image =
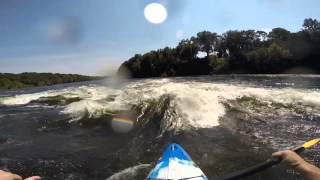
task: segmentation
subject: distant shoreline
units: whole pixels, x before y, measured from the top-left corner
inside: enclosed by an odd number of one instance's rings
[[[75,74],[71,74],[49,73],[41,73],[27,72],[25,73],[16,74],[10,73],[0,73],[0,90],[11,90],[27,88],[34,87],[49,86],[53,85],[71,83],[78,82],[91,81],[103,79],[105,77],[97,76],[88,76]]]
[[[320,22],[316,19],[308,18],[304,20],[301,31],[296,32],[292,32],[280,27],[275,28],[268,32],[257,30],[230,30],[224,33],[220,34],[208,31],[202,31],[193,36],[188,39],[181,40],[176,47],[164,47],[166,48],[151,51],[144,54],[137,54],[126,61],[119,67],[118,73],[134,78],[169,77],[203,75],[220,74],[320,74]]]
[[[220,74],[212,74],[194,75],[188,75],[174,76],[160,77],[162,76],[148,77],[130,77],[129,75],[128,79],[151,79],[168,78],[174,78],[193,77],[210,76],[239,76],[246,77],[244,76],[259,77],[271,77],[275,76],[280,77],[303,77],[310,78],[314,77],[316,78],[320,78],[320,74],[315,74],[317,73],[311,74],[306,74],[308,73],[302,74],[304,73],[298,74],[300,73],[286,74],[275,74],[277,73],[271,74],[267,74],[269,73],[263,74],[252,74],[248,73],[244,74],[238,73],[228,73],[222,74],[222,73]]]

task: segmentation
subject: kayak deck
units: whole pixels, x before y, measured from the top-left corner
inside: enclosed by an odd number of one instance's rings
[[[147,180],[207,180],[207,178],[200,168],[195,164],[187,153],[180,145],[176,144],[170,144],[166,149],[163,154],[161,158],[158,161],[154,169],[152,170],[147,178]]]

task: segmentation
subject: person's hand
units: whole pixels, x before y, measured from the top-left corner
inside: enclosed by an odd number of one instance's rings
[[[0,170],[0,179],[3,180],[22,180],[22,177],[18,175],[3,171]]]
[[[2,171],[0,169],[0,180],[23,180],[21,176],[8,172]],[[42,179],[38,176],[33,176],[31,177],[30,177],[24,180],[38,180]]]
[[[274,153],[273,156],[274,157],[278,157],[282,158],[282,162],[283,162],[299,171],[300,172],[304,175],[305,179],[310,180],[320,180],[320,169],[317,167],[303,160],[299,155],[292,151],[288,150],[284,151],[282,151]]]
[[[307,164],[300,156],[293,151],[289,150],[285,150],[287,151],[280,151],[272,154],[273,157],[280,157],[284,163],[296,169],[297,169],[301,168]]]
[[[34,176],[30,177],[23,180],[40,180],[42,178],[39,176]]]

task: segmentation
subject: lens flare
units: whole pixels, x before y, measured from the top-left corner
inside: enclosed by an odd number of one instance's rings
[[[178,39],[182,39],[184,36],[184,31],[182,30],[178,30],[176,33],[176,38]]]
[[[122,116],[117,116],[113,118],[111,124],[112,129],[116,132],[121,133],[128,133],[132,130],[134,126],[134,122],[130,117]]]
[[[164,22],[167,18],[167,11],[165,7],[162,4],[158,3],[151,3],[147,5],[144,10],[144,15],[147,20],[151,23],[156,24],[160,24]]]

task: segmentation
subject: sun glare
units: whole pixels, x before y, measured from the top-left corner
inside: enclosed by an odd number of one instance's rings
[[[151,23],[156,24],[160,24],[164,22],[166,20],[167,16],[167,11],[165,7],[162,4],[158,3],[151,3],[147,5],[144,10],[144,15],[147,20]]]

